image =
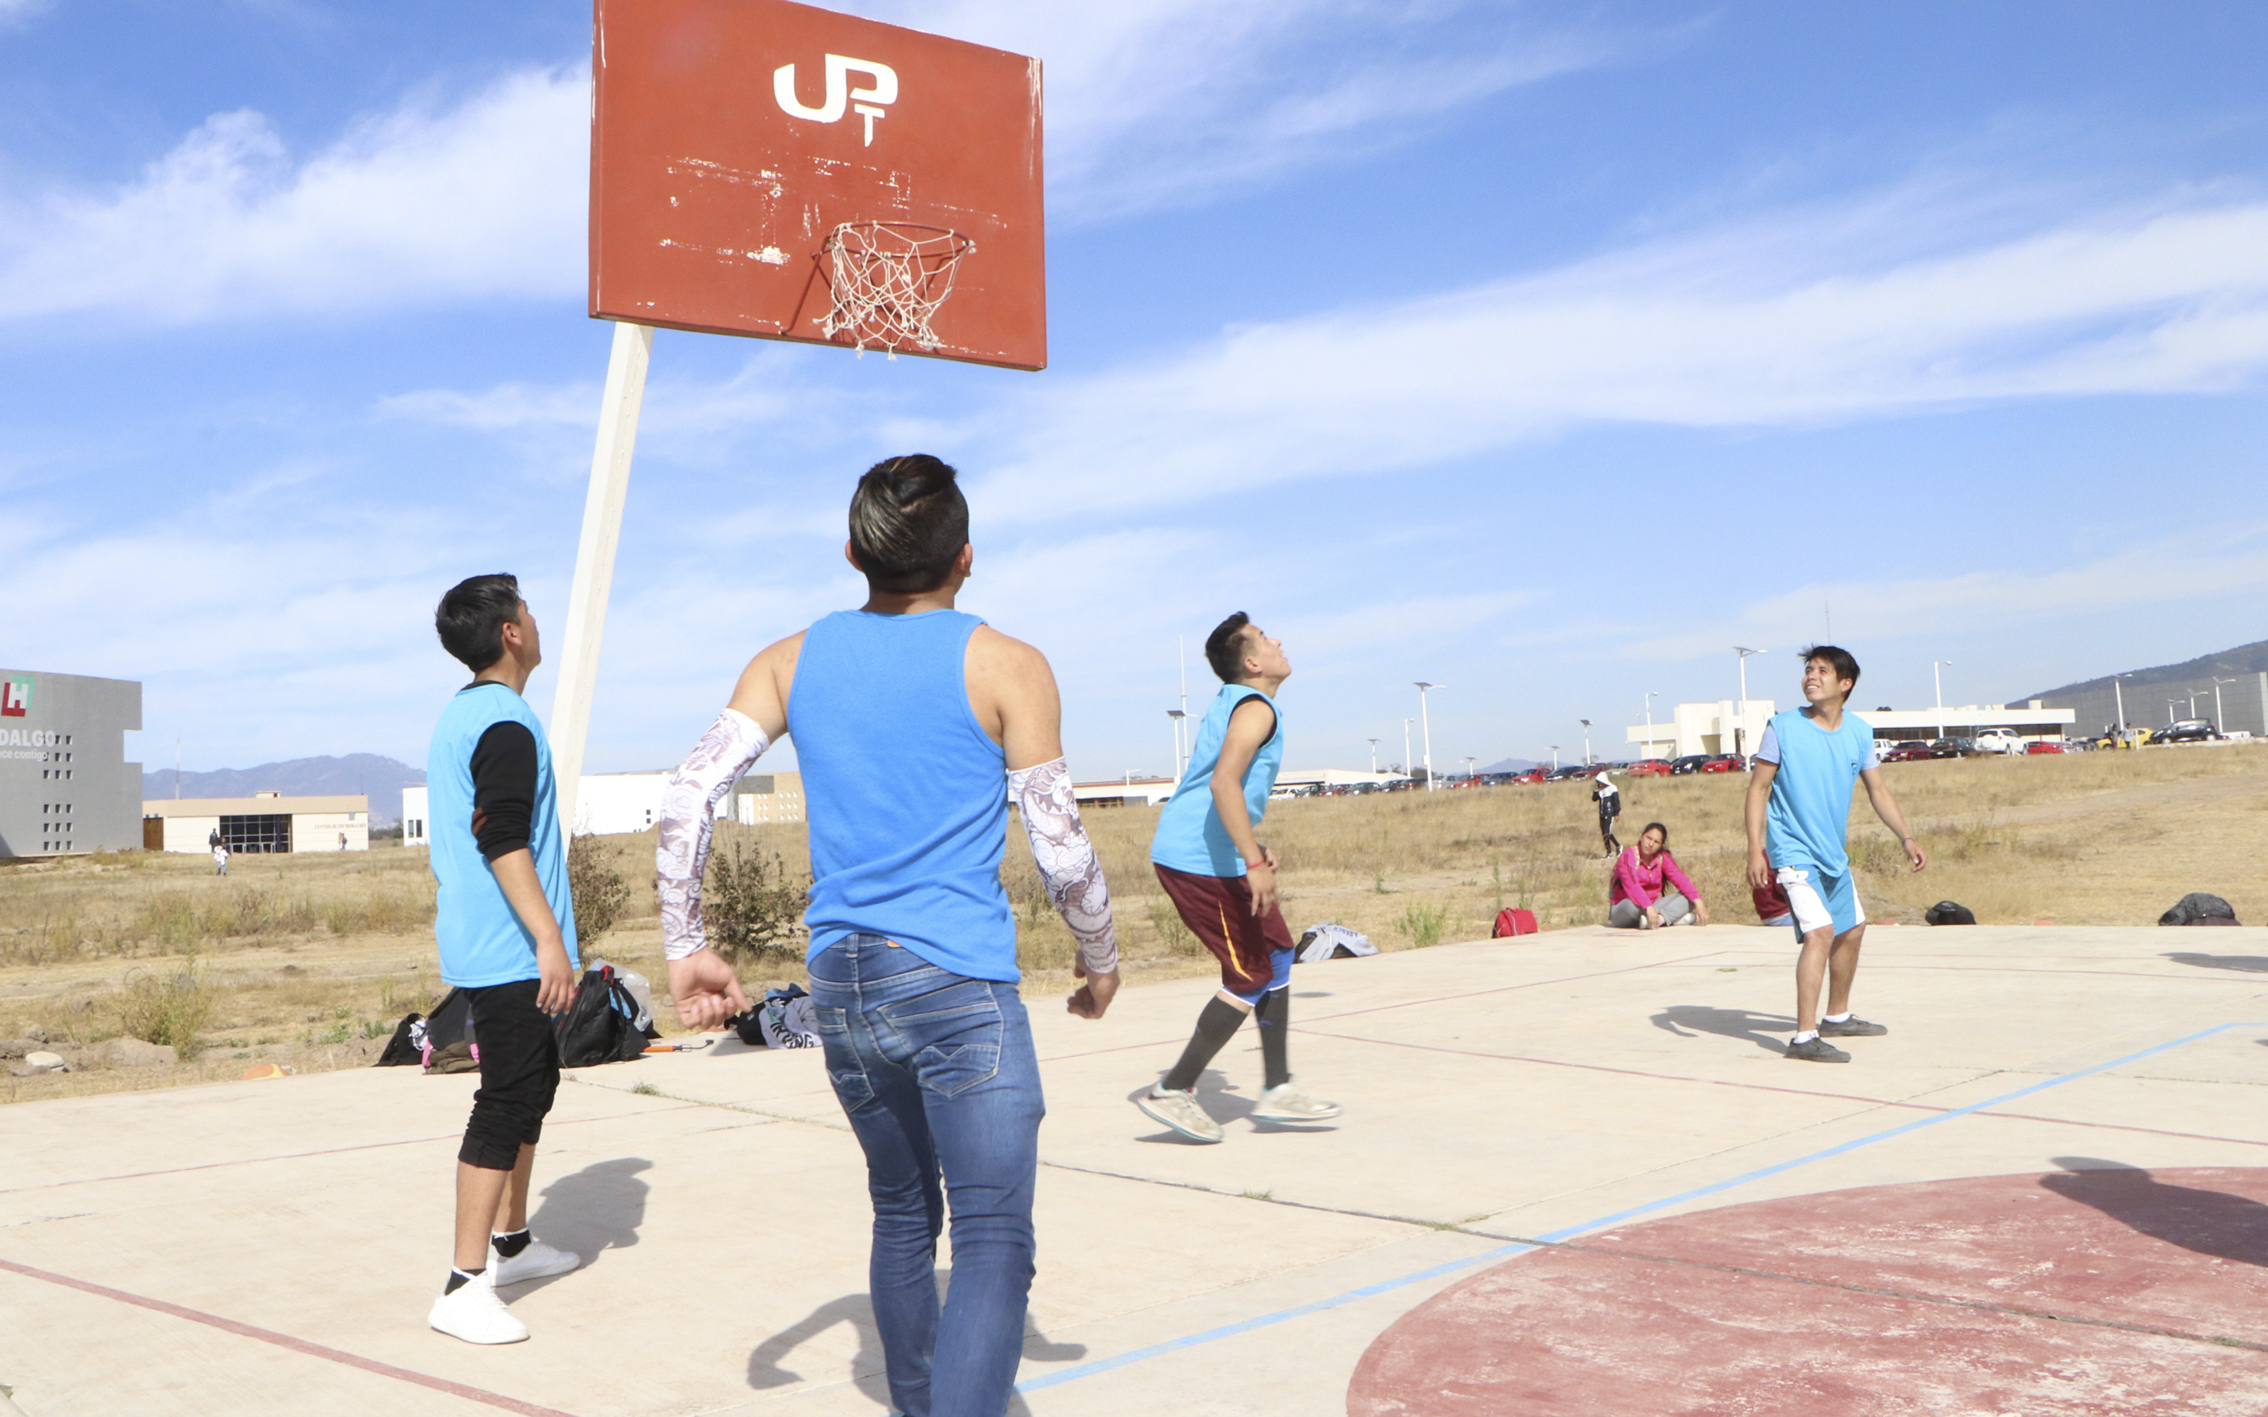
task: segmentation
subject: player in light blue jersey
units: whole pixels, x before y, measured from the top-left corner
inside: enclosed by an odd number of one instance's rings
[[[1843,710],[1861,672],[1853,656],[1838,646],[1818,645],[1804,651],[1803,708],[1775,715],[1759,741],[1746,801],[1749,884],[1760,890],[1777,883],[1790,900],[1801,947],[1797,968],[1797,1029],[1786,1056],[1810,1061],[1847,1062],[1851,1056],[1823,1037],[1879,1036],[1888,1028],[1854,1017],[1848,1004],[1866,922],[1856,895],[1847,850],[1848,820],[1854,783],[1863,781],[1876,814],[1897,837],[1917,873],[1927,862],[1881,776],[1870,724]],[[1819,1015],[1819,995],[1824,980],[1829,994],[1825,1018]]]

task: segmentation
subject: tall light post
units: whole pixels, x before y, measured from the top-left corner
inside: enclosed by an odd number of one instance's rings
[[[1431,761],[1428,697],[1430,690],[1447,687],[1418,680],[1414,686],[1419,690],[1421,699],[1421,721],[1423,725],[1424,763],[1427,774],[1427,791],[1435,790],[1434,776]]]
[[[1463,759],[1467,765],[1467,772],[1466,776],[1469,782],[1475,777],[1475,770],[1477,758],[1471,756],[1467,756]]]
[[[1559,745],[1551,745],[1551,750],[1553,757],[1553,768],[1556,772],[1559,767]]]
[[[1735,734],[1735,752],[1745,753],[1746,699],[1745,662],[1747,658],[1768,651],[1734,645],[1739,669],[1739,696]]]
[[[2121,736],[2127,727],[2123,707],[2122,680],[2131,674],[2114,674],[2113,680],[2117,719],[2117,731]]]
[[[1592,762],[1590,739],[1591,720],[1587,719],[1578,719],[1584,731],[1584,762],[1586,766],[1590,766]]]
[[[1184,710],[1170,709],[1165,711],[1172,723],[1174,735],[1174,780],[1177,784],[1184,774],[1186,763],[1184,740],[1185,721],[1187,716]]]
[[[1370,768],[1371,772],[1374,777],[1378,774],[1377,759],[1377,748],[1380,740],[1375,738],[1367,739],[1370,749]]]
[[[1658,695],[1658,691],[1647,691],[1644,696],[1646,725],[1647,749],[1648,754],[1653,753],[1654,733],[1651,718],[1651,700]]]
[[[1952,661],[1933,661],[1933,682],[1935,686],[1939,733],[1941,740],[1947,736],[1946,725],[1944,721],[1941,668],[1951,666]]]
[[[2214,722],[2215,731],[2227,732],[2222,706],[2221,685],[2240,681],[2234,678],[2225,679],[2216,677],[2212,682],[2216,712]]]
[[[1402,763],[1404,776],[1415,776],[1411,771],[1412,762],[1411,747],[1411,729],[1417,720],[1406,716],[1403,721],[1405,745]]]

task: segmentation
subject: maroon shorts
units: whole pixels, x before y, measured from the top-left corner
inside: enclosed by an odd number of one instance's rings
[[[1221,877],[1190,873],[1153,862],[1159,880],[1185,924],[1220,961],[1224,990],[1252,1003],[1272,987],[1277,975],[1277,953],[1296,948],[1279,908],[1255,916],[1251,889],[1245,877]]]

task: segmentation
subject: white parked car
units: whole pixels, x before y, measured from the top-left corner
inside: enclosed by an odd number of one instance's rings
[[[2025,752],[2024,740],[2012,729],[2004,727],[1980,729],[1973,738],[1975,752],[2008,755],[2019,755]]]

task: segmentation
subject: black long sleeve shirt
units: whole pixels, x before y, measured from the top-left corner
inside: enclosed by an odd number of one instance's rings
[[[502,720],[490,726],[478,740],[470,760],[475,806],[472,825],[478,848],[489,862],[530,845],[538,772],[538,756],[535,738],[524,724]]]

